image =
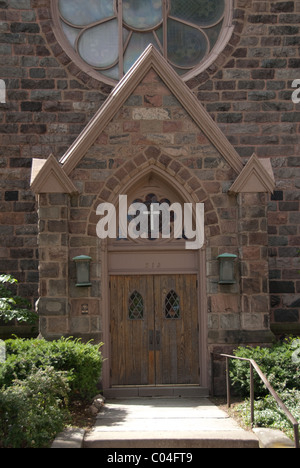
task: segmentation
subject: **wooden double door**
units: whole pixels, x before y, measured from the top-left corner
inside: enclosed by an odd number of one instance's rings
[[[198,341],[199,331],[198,320],[197,275],[143,275],[139,276],[111,276],[110,281],[111,303],[111,386],[144,385],[199,384],[199,345]]]

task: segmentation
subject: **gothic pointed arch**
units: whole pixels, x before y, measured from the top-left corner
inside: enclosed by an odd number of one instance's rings
[[[208,227],[212,224],[218,224],[218,215],[210,196],[205,188],[205,184],[198,179],[188,168],[179,161],[164,154],[158,148],[150,147],[145,152],[140,154],[130,161],[126,162],[109,177],[91,208],[88,226],[88,234],[92,236],[96,236],[96,225],[99,220],[96,214],[97,208],[99,204],[108,202],[117,207],[118,205],[119,195],[125,194],[132,198],[131,203],[138,187],[144,186],[146,181],[152,178],[156,181],[158,185],[166,187],[166,193],[173,192],[175,198],[182,203],[204,203],[205,208],[206,224]]]

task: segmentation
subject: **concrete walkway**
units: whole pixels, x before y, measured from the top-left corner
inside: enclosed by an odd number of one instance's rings
[[[99,414],[94,429],[86,435],[84,442],[84,448],[177,448],[259,448],[257,437],[250,431],[242,430],[236,422],[206,398],[189,399],[177,398],[166,399],[154,398],[137,398],[139,399],[113,400],[107,401],[105,406]]]

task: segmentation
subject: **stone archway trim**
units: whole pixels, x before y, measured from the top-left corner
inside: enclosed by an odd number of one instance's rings
[[[204,203],[205,207],[205,212],[207,225],[218,222],[217,214],[209,195],[205,188],[205,183],[201,181],[184,166],[181,162],[170,157],[161,152],[158,148],[152,147],[148,147],[145,151],[130,161],[126,162],[108,178],[105,185],[95,201],[91,209],[87,227],[88,235],[96,236],[96,225],[99,219],[96,213],[97,208],[100,203],[107,202],[117,205],[119,194],[126,194],[130,188],[136,184],[140,179],[149,173],[153,173],[168,180],[183,197],[187,203]]]

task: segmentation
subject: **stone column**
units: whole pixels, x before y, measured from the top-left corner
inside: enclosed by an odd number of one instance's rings
[[[267,220],[267,202],[268,194],[264,193],[241,193],[238,195],[239,211],[239,220],[238,224],[239,232],[240,258],[241,280],[240,279],[241,293],[241,322],[242,330],[253,332],[253,341],[251,338],[249,341],[265,343],[264,342],[270,333],[270,310],[268,280],[268,243]]]
[[[39,207],[38,211],[39,217],[39,233],[38,237],[40,282],[39,291],[40,298],[37,302],[37,311],[40,317],[40,333],[46,338],[50,338],[55,339],[67,334],[69,330],[68,291],[68,225],[69,195],[56,193],[48,194],[38,194]]]

